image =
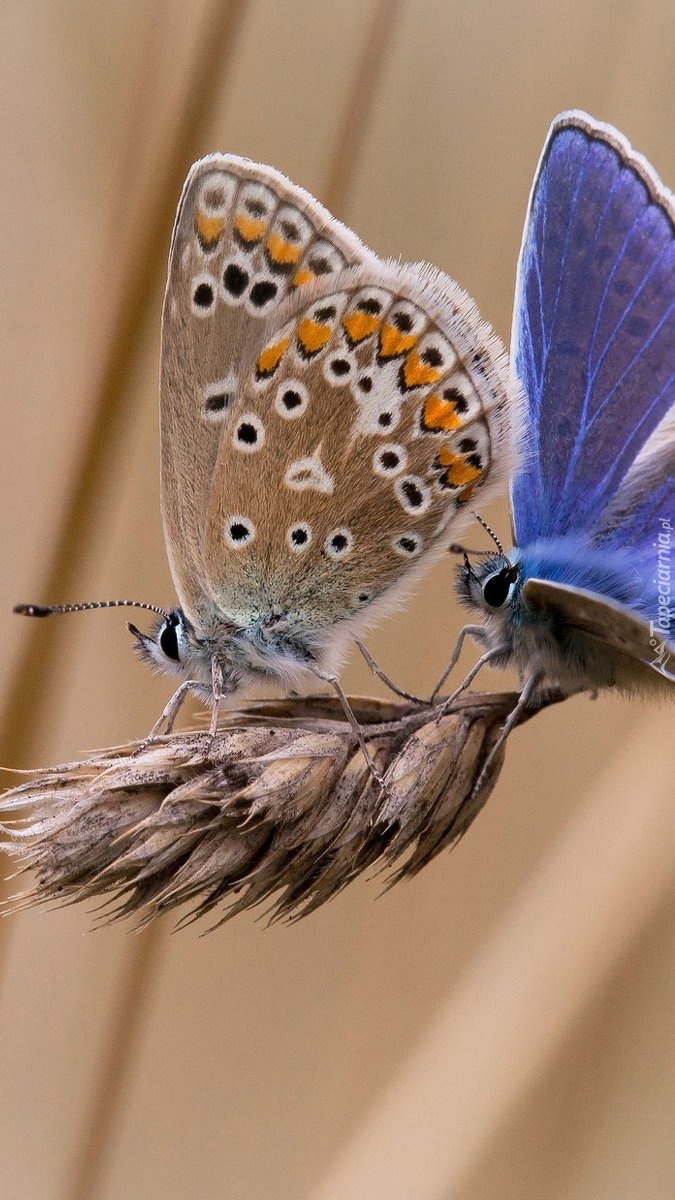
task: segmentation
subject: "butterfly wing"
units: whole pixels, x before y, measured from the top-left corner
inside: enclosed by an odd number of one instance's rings
[[[220,442],[241,384],[243,364],[257,355],[270,317],[289,294],[307,285],[312,279],[330,276],[351,264],[378,261],[354,234],[329,214],[314,198],[273,169],[238,157],[214,154],[194,164],[184,186],[173,231],[162,323],[160,406],[161,458],[161,504],[169,562],[182,607],[197,618],[211,571],[204,559],[204,536]]]
[[[560,115],[551,128],[533,184],[518,267],[511,356],[526,393],[528,427],[523,466],[512,485],[513,520],[518,545],[593,527],[645,442],[675,401],[675,237],[673,228],[674,200],[645,159],[634,152],[620,133],[578,112]]]
[[[521,592],[523,605],[540,618],[552,619],[565,630],[570,651],[574,653],[574,639],[580,636],[589,639],[603,665],[610,661],[615,672],[617,684],[631,691],[640,688],[648,690],[665,688],[671,696],[675,682],[675,643],[669,641],[651,628],[649,623],[624,606],[584,590],[531,577],[525,583]]]
[[[447,527],[472,494],[485,494],[506,480],[511,463],[509,378],[501,345],[456,283],[423,263],[404,266],[379,262],[360,265],[291,299],[269,325],[266,339],[236,400],[219,449],[206,543],[210,571],[208,586],[216,610],[243,627],[275,612],[306,639],[371,610],[447,543]]]
[[[664,446],[647,456],[640,455],[621,487],[604,512],[600,524],[594,532],[594,538],[602,547],[631,550],[634,563],[646,559],[652,572],[655,559],[654,548],[661,534],[673,531],[675,555],[675,441],[670,445]]]
[[[594,533],[594,540],[604,550],[629,552],[632,572],[640,579],[639,594],[633,606],[660,636],[675,642],[675,439],[656,444],[649,453],[641,452],[621,487],[604,512],[601,525]]]

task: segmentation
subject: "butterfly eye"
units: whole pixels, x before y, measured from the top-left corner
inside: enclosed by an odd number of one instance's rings
[[[517,578],[517,569],[511,565],[502,569],[487,579],[483,587],[483,597],[487,605],[492,608],[500,608],[508,598],[511,587]]]
[[[168,621],[165,623],[159,636],[159,645],[166,657],[174,661],[180,661],[176,628],[177,624],[175,618],[170,617]]]

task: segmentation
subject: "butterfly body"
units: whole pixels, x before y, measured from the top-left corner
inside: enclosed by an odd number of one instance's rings
[[[523,385],[526,401],[521,464],[510,485],[515,548],[459,569],[459,599],[484,614],[484,628],[467,627],[487,649],[480,661],[517,667],[523,685],[521,699],[504,732],[537,691],[555,686],[567,694],[608,688],[675,698],[675,201],[645,159],[635,153],[620,133],[578,111],[560,115],[552,125],[533,184],[519,261],[512,338],[512,364]]]

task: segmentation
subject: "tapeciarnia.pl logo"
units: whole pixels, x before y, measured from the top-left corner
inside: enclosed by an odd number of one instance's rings
[[[671,587],[671,553],[673,537],[673,530],[669,518],[659,518],[660,530],[654,546],[657,552],[656,576],[654,580],[657,590],[657,619],[650,621],[650,645],[655,652],[651,665],[665,674],[667,664],[671,656],[668,642],[673,640],[673,626],[675,626],[675,615],[673,611],[673,597]]]

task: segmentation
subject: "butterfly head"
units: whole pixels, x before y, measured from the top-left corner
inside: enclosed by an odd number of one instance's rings
[[[214,668],[218,671],[220,695],[230,695],[269,676],[283,681],[290,687],[302,686],[309,663],[314,662],[315,654],[305,638],[302,644],[294,640],[287,621],[281,614],[268,614],[245,628],[221,619],[213,620],[205,630],[196,628],[182,609],[177,608],[161,614],[147,635],[131,624],[127,626],[134,637],[136,653],[157,672],[182,677],[200,686],[193,688],[209,702],[213,699]]]
[[[459,601],[470,608],[477,608],[489,615],[504,615],[511,611],[517,601],[521,586],[521,569],[519,564],[510,560],[505,554],[491,555],[478,564],[472,564],[466,551],[464,553],[464,562],[458,573],[456,586]]]
[[[212,650],[205,639],[198,636],[194,628],[181,609],[177,608],[161,615],[147,635],[129,622],[128,627],[135,640],[135,649],[141,659],[150,664],[157,672],[174,675],[183,675],[210,685]]]
[[[463,546],[453,545],[449,549],[463,555],[463,565],[459,570],[456,583],[457,594],[461,603],[470,608],[478,608],[490,616],[503,616],[511,612],[517,603],[522,585],[522,571],[516,552],[512,552],[512,559],[507,555],[497,535],[477,512],[474,516],[494,541],[498,553],[489,552],[469,552]],[[469,558],[470,553],[483,559],[479,566],[474,566]]]

